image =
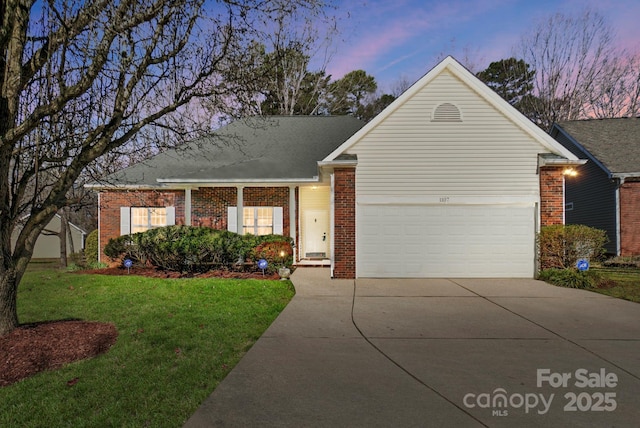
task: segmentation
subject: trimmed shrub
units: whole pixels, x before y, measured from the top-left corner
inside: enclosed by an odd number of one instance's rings
[[[603,247],[608,241],[605,231],[582,225],[554,225],[542,227],[538,237],[538,246],[541,270],[553,268],[559,269],[574,268],[578,259],[584,258],[591,260],[597,259],[603,255],[605,251]]]
[[[281,267],[285,267],[290,268],[293,263],[293,249],[291,243],[284,240],[278,241],[270,241],[260,244],[254,248],[253,252],[255,260],[264,259],[268,262],[267,272],[272,273],[277,271]]]
[[[254,262],[260,258],[265,258],[273,269],[283,266],[290,266],[293,262],[292,239],[279,235],[268,235],[264,236],[242,235],[227,231],[195,226],[177,225],[152,229],[145,232],[123,236],[110,240],[103,252],[113,260],[121,260],[128,258],[135,262],[142,264],[148,263],[160,269],[192,273],[203,272],[213,269],[243,269],[245,262]]]
[[[104,252],[106,256],[113,260],[123,260],[128,258],[135,262],[145,262],[145,257],[140,252],[137,243],[141,234],[136,234],[132,235],[123,235],[117,238],[109,240],[105,247]]]
[[[85,256],[86,264],[90,266],[95,265],[98,261],[98,250],[99,252],[98,243],[98,228],[89,233],[87,236],[85,243]]]

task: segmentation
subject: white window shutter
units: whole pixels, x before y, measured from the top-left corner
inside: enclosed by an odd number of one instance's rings
[[[166,207],[166,225],[169,226],[175,225],[175,207],[173,206],[169,206],[171,207]]]
[[[130,208],[131,207],[120,207],[120,231],[121,235],[127,235],[131,233],[130,209]]]
[[[228,206],[227,211],[227,230],[233,232],[237,233],[238,231],[237,220],[237,207]]]
[[[274,207],[273,210],[273,233],[275,234],[282,235],[283,233],[283,207]]]

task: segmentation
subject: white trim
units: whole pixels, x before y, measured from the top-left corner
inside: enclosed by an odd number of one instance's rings
[[[285,184],[295,185],[298,184],[321,183],[319,175],[312,178],[282,179],[232,179],[226,180],[212,179],[208,180],[200,179],[158,179],[160,184],[156,185],[125,185],[85,184],[84,187],[96,190],[120,190],[124,189],[139,190],[181,190],[187,188],[191,188],[197,190],[201,187],[235,187],[239,184],[249,184],[253,187],[281,187]]]
[[[289,206],[290,232],[290,236],[294,244],[293,247],[293,261],[296,262],[296,255],[297,251],[298,243],[296,239],[296,235],[297,229],[295,211],[296,213],[296,201],[295,192],[296,186],[289,186]]]
[[[620,220],[621,222],[620,209],[620,185],[617,185],[615,191],[615,199],[616,221],[616,256],[621,256],[621,227]]]
[[[332,279],[334,275],[335,261],[335,213],[334,215],[335,207],[335,177],[333,173],[330,176],[330,204],[329,211],[330,233],[330,276]],[[354,217],[354,223],[356,223],[356,219]],[[353,246],[357,245],[354,241]]]
[[[192,224],[192,199],[191,188],[186,188],[184,189],[185,193],[185,208],[184,212],[185,220],[185,225],[187,226],[191,226]]]
[[[237,186],[237,200],[236,225],[237,229],[236,232],[240,235],[244,235],[244,216],[243,212],[244,208],[243,194],[244,186]]]
[[[272,214],[272,234],[283,235],[283,207],[272,207],[273,209]]]
[[[120,236],[127,235],[131,233],[131,218],[130,207],[126,206],[120,206]]]
[[[629,178],[633,178],[640,177],[640,172],[632,172],[630,173],[612,173],[611,176],[612,178],[616,178],[621,180],[621,184],[624,184],[625,179]]]
[[[546,158],[539,156],[539,160],[538,165],[539,167],[550,166],[580,166],[585,164],[589,161],[586,159],[582,159],[572,160],[557,158]]]
[[[227,209],[227,230],[232,232],[237,233],[238,229],[237,222],[238,219],[237,214],[237,208],[233,206],[228,206]]]
[[[447,195],[440,195],[436,196],[358,196],[357,203],[363,205],[516,205],[520,204],[527,205],[532,205],[538,201],[538,195],[516,196],[495,196],[491,195],[481,196],[469,195],[465,196]]]
[[[401,106],[414,96],[444,71],[450,72],[482,97],[495,108],[552,153],[560,155],[570,160],[578,160],[576,156],[536,125],[503,99],[494,91],[476,77],[452,57],[448,56],[426,74],[379,114],[323,160],[323,162],[333,161],[341,154],[345,153],[353,146],[384,121]]]
[[[298,266],[320,266],[324,267],[325,266],[329,267],[332,263],[330,259],[322,259],[316,260],[302,259],[295,264]],[[333,269],[331,266],[331,274],[332,276]]]
[[[216,183],[214,184],[223,183],[233,184],[244,183],[264,183],[265,185],[269,185],[269,183],[294,183],[301,182],[305,183],[310,182],[318,182],[318,176],[314,176],[313,178],[269,179],[270,180],[260,179],[185,179],[161,178],[155,179],[159,183],[179,184],[192,183],[201,183],[205,184]]]
[[[166,222],[166,226],[171,226],[175,225],[175,206],[167,206],[166,208],[165,206]]]

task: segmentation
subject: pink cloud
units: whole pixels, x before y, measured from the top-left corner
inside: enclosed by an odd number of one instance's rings
[[[328,73],[337,79],[353,69],[361,69],[374,74],[406,61],[418,55],[427,48],[437,50],[444,41],[425,35],[431,31],[436,33],[438,29],[445,29],[471,20],[478,15],[499,6],[503,3],[512,0],[489,0],[478,2],[437,2],[433,5],[425,6],[425,2],[404,0],[392,2],[371,2],[361,10],[355,10],[352,15],[358,17],[360,31],[356,28],[357,33],[349,43],[339,47],[338,52],[329,65]],[[379,63],[384,57],[385,63]],[[448,39],[443,43],[450,43]]]

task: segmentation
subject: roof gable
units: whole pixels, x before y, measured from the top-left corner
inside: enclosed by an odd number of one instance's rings
[[[516,109],[510,105],[491,89],[477,78],[453,58],[449,56],[432,69],[406,91],[383,111],[324,159],[324,163],[334,161],[337,157],[346,152],[392,115],[402,106],[422,91],[439,76],[445,73],[449,73],[471,89],[515,125],[520,128],[547,151],[570,160],[577,160],[577,157],[534,124]]]
[[[611,119],[596,119],[572,121],[566,121],[555,124],[551,134],[561,133],[573,143],[576,147],[608,173],[623,176],[640,176],[640,118],[613,118]]]

